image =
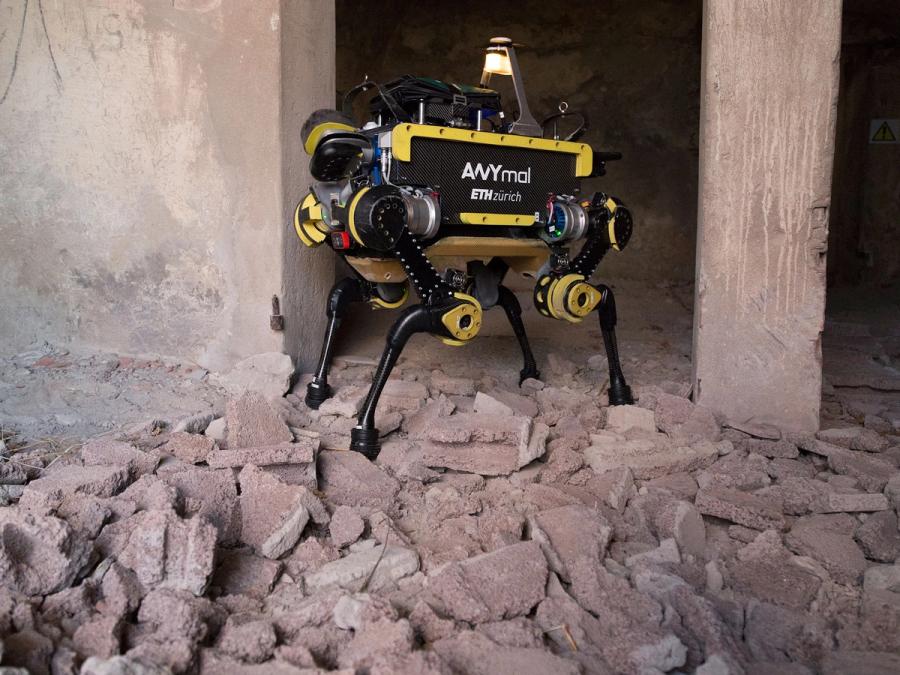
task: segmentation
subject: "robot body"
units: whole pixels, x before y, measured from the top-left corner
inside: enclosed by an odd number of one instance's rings
[[[420,301],[403,312],[387,335],[386,346],[352,437],[352,448],[374,459],[380,448],[373,417],[383,387],[406,342],[414,333],[429,332],[449,345],[463,346],[479,334],[483,311],[497,305],[503,307],[522,349],[524,364],[519,380],[539,375],[523,325],[519,303],[502,281],[509,269],[535,279],[534,300],[539,314],[577,324],[596,309],[610,364],[610,404],[632,403],[631,393],[622,375],[615,336],[615,303],[610,288],[588,282],[607,250],[622,250],[632,234],[632,216],[620,201],[599,192],[589,199],[581,197],[581,179],[605,173],[605,161],[621,158],[617,153],[600,153],[577,141],[587,122],[563,140],[556,131],[560,120],[571,115],[563,107],[540,126],[530,119],[512,43],[503,38],[492,40],[486,64],[496,55],[509,59],[508,73],[502,59],[493,71],[513,75],[521,113],[515,122],[505,124],[498,94],[490,89],[449,85],[436,80],[405,77],[383,86],[367,81],[348,92],[343,111],[317,110],[301,130],[315,184],[295,211],[294,228],[306,246],[328,245],[349,264],[355,275],[335,284],[327,308],[329,323],[317,371],[307,390],[306,403],[315,409],[332,394],[326,380],[336,332],[352,303],[366,302],[378,309],[395,309],[405,304],[411,286]],[[378,92],[370,107],[373,120],[360,127],[350,117],[354,97],[369,88]],[[570,260],[568,247],[582,241],[581,251]],[[553,138],[537,136],[553,121]]]

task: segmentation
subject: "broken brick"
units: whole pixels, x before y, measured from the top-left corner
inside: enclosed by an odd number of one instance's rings
[[[177,490],[182,502],[182,512],[186,517],[199,516],[206,519],[217,529],[220,543],[231,546],[239,540],[240,526],[240,516],[236,482],[233,472],[229,469],[205,469],[197,467],[165,476],[164,482]]]
[[[120,466],[126,467],[132,479],[154,471],[159,461],[158,456],[142,451],[127,443],[103,438],[88,441],[82,448],[81,453],[82,460],[85,465]]]
[[[341,504],[332,515],[330,523],[330,535],[335,546],[340,547],[354,543],[363,533],[365,526],[363,519],[350,507]]]
[[[633,429],[650,433],[655,433],[657,429],[653,411],[633,405],[609,406],[607,413],[606,430],[618,433],[623,433]]]
[[[443,613],[456,619],[476,623],[499,620],[524,615],[543,599],[548,570],[545,558],[537,542],[523,542],[458,562],[448,563],[428,578],[428,588],[433,601]]]
[[[867,558],[877,561],[887,563],[894,562],[900,555],[900,533],[897,516],[894,511],[886,510],[871,515],[856,530],[854,536],[862,548]]]
[[[856,426],[858,427],[836,428],[820,430],[816,435],[818,439],[834,445],[852,450],[871,452],[881,452],[887,449],[890,444],[887,439],[874,430]]]
[[[419,569],[419,560],[415,551],[397,546],[387,546],[380,545],[354,552],[342,558],[327,563],[304,575],[304,582],[308,591],[314,593],[325,589],[339,587],[357,592],[368,591],[375,591],[395,583],[404,577],[414,574]]]
[[[241,490],[241,541],[252,546],[263,556],[275,559],[289,551],[299,540],[303,530],[310,518],[310,511],[306,506],[316,504],[321,507],[319,500],[303,486],[289,485],[254,465],[246,465],[239,475]]]
[[[443,393],[447,395],[466,396],[471,396],[475,395],[475,385],[474,380],[467,378],[448,376],[438,369],[431,372],[430,383],[433,394],[436,395],[435,391]]]
[[[579,558],[584,558],[597,564],[605,556],[606,550],[612,536],[612,529],[600,513],[586,506],[578,505],[570,505],[540,512],[528,518],[531,538],[539,543],[553,571],[557,572],[563,580],[570,581],[569,566]]]
[[[64,521],[51,516],[39,516],[14,507],[0,508],[0,585],[16,590],[26,595],[48,595],[69,586],[89,560],[91,549],[90,543],[78,537]]]
[[[871,492],[881,492],[891,475],[896,470],[890,463],[861,451],[847,450],[837,448],[830,451],[828,455],[829,466],[835,473],[852,476],[858,480],[862,489]]]
[[[812,510],[818,513],[851,512],[874,512],[887,510],[889,506],[887,498],[883,494],[828,492],[820,497],[814,502]]]
[[[595,472],[601,473],[622,467],[630,468],[636,480],[647,480],[678,472],[690,472],[710,465],[718,459],[718,450],[714,444],[705,442],[692,446],[680,446],[669,441],[642,439],[623,441],[608,438],[599,443],[600,436],[593,436],[594,444],[583,451],[585,459]]]
[[[140,583],[146,588],[157,586],[161,588],[182,589],[199,596],[203,594],[213,570],[217,531],[215,527],[200,517],[183,520],[173,513],[164,511],[148,511],[137,514],[128,520],[127,540],[118,556],[119,563],[135,572]]]
[[[319,456],[318,468],[320,489],[332,504],[358,507],[366,511],[380,510],[392,513],[397,505],[395,500],[401,485],[358,452],[323,451]]]
[[[533,418],[538,414],[538,406],[532,398],[513,393],[500,390],[492,390],[488,392],[476,392],[473,406],[473,412],[500,416],[511,416],[516,415]]]
[[[293,437],[288,427],[284,422],[275,407],[259,393],[250,391],[244,394],[240,398],[231,400],[227,403],[226,412],[227,435],[229,448],[241,448],[269,446],[292,442]]]
[[[173,455],[182,461],[191,464],[197,464],[206,461],[209,454],[215,447],[215,441],[207,436],[184,432],[174,432],[169,437],[167,443],[163,446],[163,450]]]
[[[277,637],[271,621],[252,615],[237,614],[229,616],[218,638],[216,645],[221,651],[241,661],[249,663],[260,663],[271,657],[277,642]]]
[[[867,565],[864,554],[852,536],[856,524],[853,518],[844,514],[837,515],[816,515],[799,518],[784,539],[789,549],[800,555],[808,556],[820,562],[838,583],[849,584],[857,583],[862,577]]]
[[[54,471],[45,473],[44,476],[28,484],[28,489],[48,494],[61,496],[73,494],[89,495],[99,497],[111,497],[119,493],[129,483],[129,469],[123,466],[93,465],[89,466],[68,465],[54,467]]]
[[[499,417],[477,413],[463,413],[437,419],[425,433],[429,441],[421,445],[421,460],[426,466],[447,468],[485,475],[508,475],[544,454],[549,428],[542,423],[533,423],[529,417]]]
[[[716,517],[754,529],[760,530],[773,529],[780,530],[785,527],[785,522],[780,509],[769,500],[750,494],[727,488],[710,487],[701,490],[697,493],[695,505],[702,514]]]

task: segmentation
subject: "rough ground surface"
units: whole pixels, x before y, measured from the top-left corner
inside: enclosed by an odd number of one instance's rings
[[[157,359],[139,359],[111,354],[78,354],[44,343],[17,355],[0,354],[0,426],[16,431],[31,440],[42,438],[59,438],[81,439],[154,419],[176,419],[223,408],[223,390],[211,383],[207,371],[197,366],[166,363]]]
[[[373,370],[365,358],[339,358],[333,373],[334,401],[317,413],[302,404],[302,381],[288,397],[271,402],[251,392],[212,405],[220,419],[185,419],[193,410],[111,431],[60,458],[49,449],[11,445],[0,465],[0,488],[7,506],[0,508],[0,664],[40,673],[516,673],[895,673],[900,665],[900,434],[892,395],[841,386],[828,389],[823,430],[816,436],[783,435],[775,429],[725,429],[687,398],[688,360],[682,346],[644,327],[645,341],[629,340],[625,365],[639,397],[636,407],[609,409],[604,399],[605,364],[590,353],[539,348],[544,380],[516,387],[514,344],[487,339],[488,367],[419,337],[395,373],[380,410],[384,448],[376,464],[345,450],[353,416]]]

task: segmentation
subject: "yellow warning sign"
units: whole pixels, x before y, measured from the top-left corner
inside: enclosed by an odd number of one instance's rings
[[[894,119],[872,119],[870,126],[869,142],[873,144],[893,144],[900,143],[900,120]]]

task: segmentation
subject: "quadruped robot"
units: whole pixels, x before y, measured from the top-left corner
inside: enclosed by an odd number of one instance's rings
[[[535,279],[534,304],[540,315],[577,324],[596,309],[609,363],[609,401],[612,406],[634,402],[621,370],[615,333],[616,309],[611,289],[588,281],[607,251],[624,249],[632,233],[632,215],[620,200],[599,191],[587,199],[579,195],[581,178],[605,175],[605,162],[622,158],[619,153],[594,151],[578,140],[587,128],[587,118],[560,105],[560,111],[538,124],[530,113],[512,40],[493,37],[487,49],[480,87],[450,84],[433,79],[404,76],[383,86],[368,80],[348,91],[341,110],[317,110],[300,131],[315,182],[294,213],[296,235],[310,248],[326,244],[348,263],[354,274],[334,284],[327,303],[328,324],[318,367],[304,399],[315,410],[332,395],[327,379],[336,333],[353,303],[366,303],[378,309],[397,309],[406,302],[411,284],[419,300],[401,314],[388,332],[386,345],[351,437],[351,448],[374,460],[381,448],[374,414],[382,391],[405,344],[416,333],[430,333],[452,346],[463,346],[478,336],[484,310],[499,305],[505,311],[525,358],[519,381],[539,375],[522,320],[520,303],[502,281],[509,270]],[[491,74],[511,75],[518,104],[515,120],[507,121],[498,92],[488,88]],[[365,90],[374,94],[368,106],[372,119],[360,127],[353,122],[353,100]],[[581,241],[581,250],[571,258],[568,248]],[[573,125],[577,127],[561,139],[559,129]]]

